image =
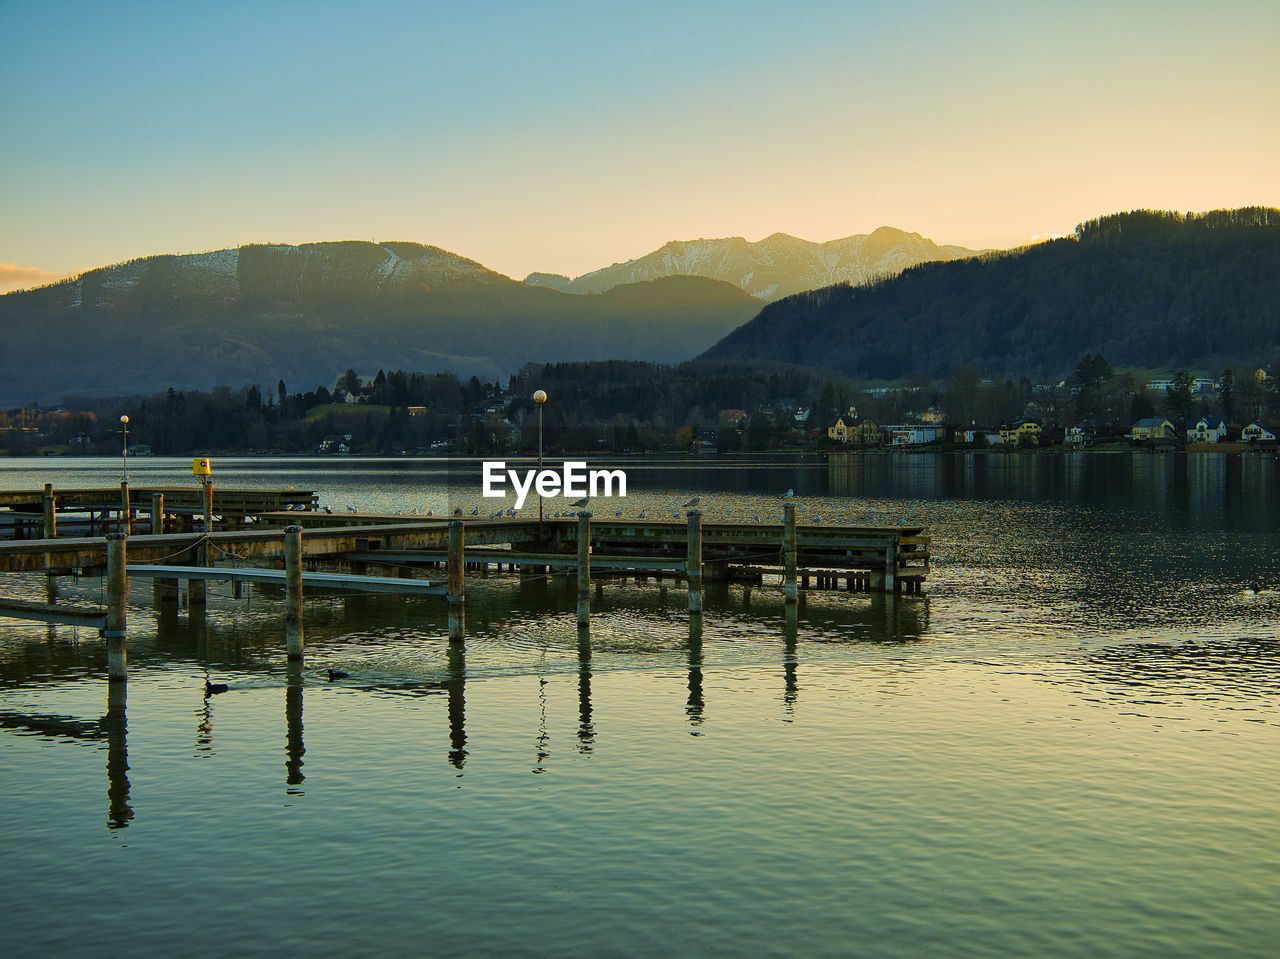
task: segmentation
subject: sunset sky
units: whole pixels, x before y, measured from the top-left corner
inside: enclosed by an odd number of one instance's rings
[[[519,279],[534,270],[574,275],[641,255],[669,240],[739,235],[755,241],[776,231],[825,241],[890,225],[969,247],[1005,247],[1068,231],[1083,218],[1140,207],[1193,210],[1280,202],[1280,2],[1258,2],[888,3],[827,2],[457,3],[38,3],[0,0],[0,291],[142,255],[206,250],[264,241],[292,243],[344,239],[413,240],[447,248]]]

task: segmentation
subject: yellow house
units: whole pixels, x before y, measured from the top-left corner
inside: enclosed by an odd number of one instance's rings
[[[849,432],[849,440],[852,444],[870,446],[879,445],[882,441],[881,431],[874,421],[865,418]]]
[[[1010,427],[1002,426],[1000,431],[1001,443],[1005,445],[1018,445],[1024,436],[1029,437],[1028,442],[1039,444],[1042,431],[1038,423],[1028,420],[1021,420],[1016,422]]]
[[[827,429],[828,437],[831,439],[841,443],[847,443],[849,440],[850,427],[845,422],[844,418],[842,417],[837,419],[836,423]]]

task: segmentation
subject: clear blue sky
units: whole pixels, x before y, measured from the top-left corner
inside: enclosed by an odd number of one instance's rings
[[[146,254],[214,249],[253,241],[410,240],[440,245],[518,278],[535,269],[574,275],[642,254],[671,239],[739,235],[755,240],[779,230],[819,241],[891,225],[967,246],[1011,246],[1098,214],[1139,207],[1195,209],[1280,202],[1280,3],[932,3],[725,2],[567,3],[89,3],[0,1],[0,282],[20,268],[59,275]]]

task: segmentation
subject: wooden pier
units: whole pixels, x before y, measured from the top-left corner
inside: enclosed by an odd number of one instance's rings
[[[285,587],[285,634],[289,659],[303,658],[303,592],[316,589],[436,595],[446,600],[450,642],[462,642],[465,636],[465,592],[467,571],[487,578],[491,569],[520,571],[523,576],[563,574],[577,577],[577,622],[585,627],[590,621],[593,575],[598,595],[603,580],[620,577],[671,577],[685,582],[691,619],[702,617],[703,581],[736,581],[758,586],[777,578],[790,617],[803,592],[815,590],[919,594],[929,569],[929,539],[922,527],[799,526],[794,503],[783,504],[783,522],[775,524],[709,523],[696,508],[679,521],[596,519],[586,511],[566,519],[389,516],[316,512],[314,494],[308,491],[224,491],[203,503],[200,490],[129,489],[123,484],[116,504],[105,502],[110,490],[0,494],[0,506],[40,524],[41,537],[0,540],[0,572],[44,571],[50,575],[106,575],[108,589],[105,608],[80,608],[0,598],[0,616],[100,628],[108,643],[109,678],[125,679],[127,578],[154,578],[158,603],[176,602],[178,581],[187,580],[189,606],[204,606],[206,580],[277,583]],[[62,509],[99,514],[105,524],[114,508],[117,527],[106,536],[60,536],[56,518]],[[138,510],[150,513],[152,532],[129,536],[136,493]],[[171,517],[201,517],[211,531],[175,529]],[[384,569],[388,575],[370,575],[369,567]]]

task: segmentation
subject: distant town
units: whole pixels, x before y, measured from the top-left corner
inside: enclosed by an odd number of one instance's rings
[[[292,393],[281,380],[274,390],[218,387],[211,391],[169,391],[146,398],[69,400],[55,407],[27,406],[0,411],[0,453],[7,455],[179,455],[194,452],[294,455],[480,455],[529,453],[537,447],[537,418],[531,396],[539,388],[551,395],[544,409],[546,449],[556,453],[654,453],[727,454],[766,451],[1004,449],[1249,449],[1274,445],[1280,424],[1280,394],[1276,367],[1202,375],[1184,371],[1168,377],[1113,370],[1103,356],[1085,355],[1069,377],[1053,384],[982,376],[973,366],[961,366],[944,383],[916,377],[897,383],[859,383],[798,367],[686,364],[677,367],[624,361],[529,365],[504,385],[446,374],[344,372],[331,387]]]

